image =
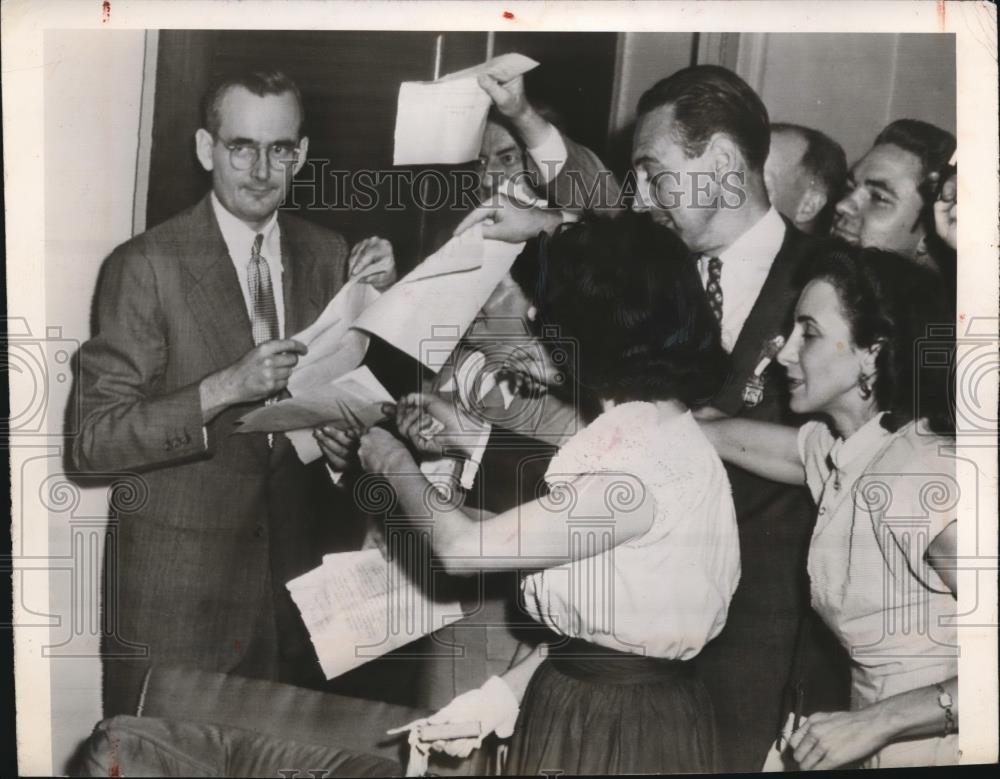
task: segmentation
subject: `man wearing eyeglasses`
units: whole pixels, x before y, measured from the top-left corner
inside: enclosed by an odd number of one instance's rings
[[[104,715],[135,712],[144,675],[150,664],[187,666],[242,675],[295,681],[309,655],[308,641],[283,584],[322,560],[320,508],[334,505],[323,465],[303,466],[283,434],[234,434],[237,419],[280,393],[305,347],[288,337],[311,323],[352,274],[382,288],[395,280],[393,259],[350,262],[345,240],[336,233],[278,211],[294,175],[305,161],[309,140],[302,135],[303,109],[298,87],[282,73],[251,73],[222,81],[206,96],[203,125],[195,134],[197,158],[211,176],[212,190],[196,205],[117,248],[106,263],[97,295],[97,334],[81,348],[79,386],[81,399],[72,450],[77,469],[110,475],[139,471],[143,488],[133,504],[114,511],[112,528],[117,536],[106,561]],[[352,441],[326,437],[327,454],[348,459]]]

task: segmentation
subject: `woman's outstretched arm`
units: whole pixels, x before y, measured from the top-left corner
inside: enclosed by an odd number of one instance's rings
[[[725,417],[713,419],[698,419],[701,428],[722,459],[757,475],[777,482],[798,485],[804,483],[805,476],[797,445],[798,428],[765,422]]]

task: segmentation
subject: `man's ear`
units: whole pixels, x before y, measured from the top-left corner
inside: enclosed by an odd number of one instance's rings
[[[828,201],[827,195],[814,187],[810,186],[801,197],[796,208],[793,220],[796,224],[806,224],[815,220],[826,205]]]
[[[195,134],[196,152],[199,162],[206,171],[212,171],[214,167],[213,153],[214,139],[212,135],[206,130],[200,127]]]
[[[706,158],[710,163],[717,177],[717,182],[727,172],[737,170],[742,160],[742,155],[736,145],[730,137],[724,133],[714,133],[710,139],[706,151]]]
[[[293,170],[293,175],[298,173],[306,162],[309,142],[308,137],[304,136],[299,141],[298,145],[299,151]]]

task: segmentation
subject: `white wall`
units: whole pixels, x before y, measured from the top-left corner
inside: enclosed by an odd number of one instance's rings
[[[954,133],[956,124],[955,101],[955,59],[954,36],[947,34],[805,34],[772,33],[741,35],[738,71],[761,94],[773,121],[789,121],[821,129],[843,145],[850,163],[867,151],[878,132],[892,120],[905,117],[925,120]]]
[[[44,204],[46,328],[59,328],[61,338],[78,343],[89,338],[91,302],[101,263],[112,248],[132,235],[146,33],[142,31],[50,30],[44,36],[44,56],[48,70],[44,83]],[[102,530],[107,509],[107,489],[79,489],[63,484],[61,458],[51,455],[27,466],[27,478],[48,479],[49,557],[49,612],[58,622],[50,631],[49,667],[51,683],[52,772],[63,773],[66,759],[101,717],[98,604]],[[48,406],[50,434],[59,431],[69,396],[69,381],[51,382]],[[25,487],[26,499],[37,499],[38,492]]]

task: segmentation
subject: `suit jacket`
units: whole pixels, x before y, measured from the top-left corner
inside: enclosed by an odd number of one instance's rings
[[[235,362],[254,346],[249,317],[234,267],[207,196],[195,206],[118,247],[105,262],[97,297],[97,333],[81,348],[79,383],[81,414],[71,452],[80,471],[138,471],[145,490],[117,516],[117,552],[108,556],[106,610],[118,639],[149,646],[149,660],[225,672],[238,668],[250,675],[275,676],[278,659],[276,620],[293,618],[283,583],[320,560],[314,516],[330,488],[321,469],[302,466],[285,436],[276,435],[271,449],[264,434],[234,434],[234,421],[260,403],[241,404],[225,409],[203,429],[198,385],[205,376]],[[280,221],[286,334],[292,335],[315,319],[346,278],[347,245],[340,235],[282,213]],[[120,701],[106,701],[106,706],[130,708],[129,700],[145,670],[142,663],[105,668],[124,689]]]
[[[816,510],[806,488],[773,483],[726,462],[739,526],[742,574],[723,631],[695,660],[711,693],[720,732],[723,771],[757,771],[761,766],[768,748],[776,736],[784,688],[789,679],[801,619],[810,619],[806,558]],[[743,390],[761,357],[762,346],[776,334],[789,334],[799,290],[794,277],[821,245],[822,239],[804,235],[786,220],[786,236],[733,349],[730,375],[712,404],[729,415],[784,424],[802,424],[788,410],[787,386],[775,362],[766,372],[763,399],[753,408],[744,403]],[[845,703],[848,683],[844,658],[831,636],[820,628],[811,631],[802,651],[811,656],[824,655],[830,662],[806,685],[807,709],[822,699],[825,711]]]

